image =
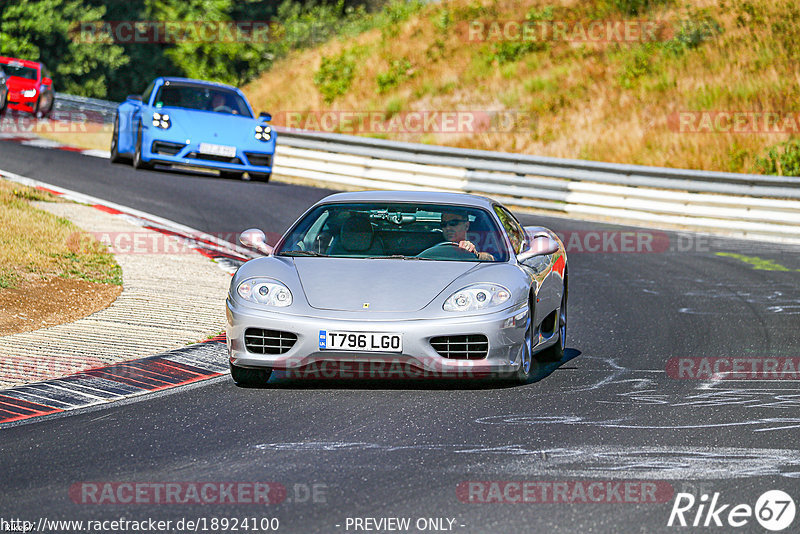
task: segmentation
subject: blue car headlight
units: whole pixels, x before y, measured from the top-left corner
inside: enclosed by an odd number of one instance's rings
[[[168,129],[171,125],[171,121],[169,115],[165,113],[153,112],[152,122],[153,126],[163,129]]]
[[[255,138],[260,141],[266,142],[270,140],[272,135],[272,128],[268,125],[259,125],[255,127]]]
[[[247,301],[274,307],[285,307],[291,305],[293,300],[290,290],[283,284],[275,280],[258,278],[251,278],[240,283],[237,288],[237,292],[240,297]]]
[[[510,291],[506,288],[497,284],[479,283],[470,285],[455,292],[444,302],[443,309],[447,311],[460,312],[480,310],[499,306],[507,302],[511,297]]]

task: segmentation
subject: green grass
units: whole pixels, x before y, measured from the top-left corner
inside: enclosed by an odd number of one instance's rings
[[[121,269],[107,249],[91,236],[83,232],[68,220],[33,207],[29,201],[47,201],[56,199],[48,193],[12,183],[6,180],[0,180],[0,289],[14,288],[22,279],[32,277],[45,279],[56,276],[86,280],[105,284],[122,285]]]

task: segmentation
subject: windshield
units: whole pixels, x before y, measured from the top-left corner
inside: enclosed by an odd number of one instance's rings
[[[8,64],[3,64],[2,67],[8,77],[15,76],[31,80],[38,80],[38,73],[35,68],[27,67],[21,64],[10,63]]]
[[[508,253],[503,236],[491,216],[483,210],[469,207],[410,203],[359,203],[355,204],[328,204],[317,207],[305,216],[283,243],[277,254],[287,256],[322,256],[346,258],[393,258],[450,261],[477,261],[508,262]]]
[[[201,85],[171,83],[160,86],[154,102],[154,107],[175,107],[237,115],[251,118],[252,114],[244,100],[240,95],[233,91]]]

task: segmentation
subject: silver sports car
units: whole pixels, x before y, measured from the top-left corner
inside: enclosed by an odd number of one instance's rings
[[[309,376],[301,370],[334,362],[336,367],[322,367],[323,378],[372,376],[397,377],[506,377],[525,384],[532,376],[533,358],[559,360],[564,354],[567,322],[568,268],[565,248],[555,233],[543,227],[522,227],[509,210],[489,198],[457,193],[375,191],[335,194],[321,200],[301,216],[273,248],[267,245],[263,231],[252,229],[242,233],[241,242],[268,255],[243,264],[233,277],[227,301],[227,339],[232,380],[241,385],[265,384],[274,370],[295,377]]]

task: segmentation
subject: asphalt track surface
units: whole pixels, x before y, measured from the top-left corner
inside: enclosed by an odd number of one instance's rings
[[[260,389],[238,388],[226,377],[92,410],[0,429],[0,519],[153,519],[279,518],[281,532],[375,532],[356,528],[351,518],[410,518],[413,533],[419,518],[452,518],[451,532],[671,532],[667,524],[677,493],[718,494],[719,504],[754,504],[766,490],[783,489],[800,505],[800,393],[795,380],[679,380],[666,375],[667,362],[674,357],[800,357],[800,256],[796,248],[669,233],[672,250],[653,253],[570,253],[569,350],[564,361],[540,366],[537,382],[521,387],[381,380],[368,382],[283,381]],[[247,183],[176,172],[144,172],[91,157],[3,142],[0,146],[0,168],[159,215],[208,232],[235,232],[253,226],[278,233],[327,191],[276,183]],[[114,482],[260,481],[281,483],[288,493],[279,504],[78,504],[68,494],[73,483]],[[611,502],[582,502],[579,494],[569,503],[474,503],[456,490],[469,481],[571,482],[607,482],[646,481],[670,492],[657,503],[618,502],[613,490],[606,491]],[[524,224],[540,224],[562,231],[614,231],[607,225],[519,214]],[[725,527],[689,528],[681,531],[766,532],[752,516],[740,529],[725,524],[730,507],[719,516]],[[743,258],[769,259],[768,270],[755,268]],[[690,525],[698,509],[696,504],[685,516]],[[797,530],[799,516],[787,531]]]

